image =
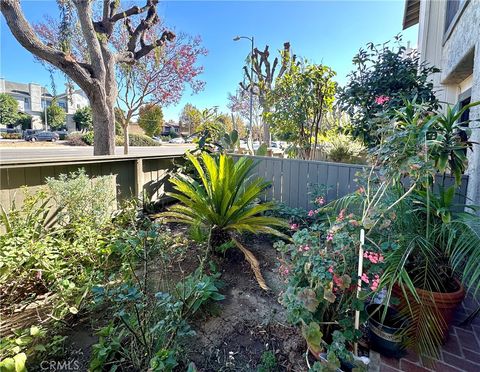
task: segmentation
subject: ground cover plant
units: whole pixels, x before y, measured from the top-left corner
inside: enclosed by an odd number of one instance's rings
[[[164,279],[168,267],[183,253],[175,239],[140,214],[135,201],[128,202],[123,208],[116,210],[114,189],[111,177],[97,177],[93,179],[80,171],[47,180],[47,186],[36,193],[25,190],[26,196],[21,207],[11,206],[9,210],[2,209],[2,222],[5,232],[0,238],[1,251],[0,262],[0,288],[2,296],[2,340],[0,344],[1,368],[6,371],[19,371],[38,367],[43,362],[57,361],[61,364],[69,341],[66,332],[83,317],[91,318],[90,332],[98,332],[99,340],[82,360],[74,359],[77,364],[97,371],[113,367],[160,370],[170,370],[177,364],[178,340],[193,333],[185,320],[194,315],[208,300],[219,300],[224,297],[218,293],[217,276],[204,274],[202,270],[194,270],[180,278],[175,285],[165,282],[154,293],[148,273],[151,269],[147,263],[155,256],[162,267],[161,275],[157,274],[155,283],[159,285],[159,277]],[[110,314],[107,320],[93,315],[97,312]]]

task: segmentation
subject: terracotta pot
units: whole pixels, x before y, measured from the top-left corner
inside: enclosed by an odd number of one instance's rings
[[[439,292],[432,292],[417,288],[416,291],[422,302],[423,306],[427,306],[437,313],[439,319],[443,324],[444,337],[448,336],[448,329],[450,324],[452,323],[455,311],[458,306],[463,300],[465,296],[465,289],[458,279],[454,279],[458,289],[454,292],[445,293]],[[400,299],[400,307],[408,306],[401,288],[397,285],[395,285],[392,291],[394,295]],[[415,300],[412,294],[408,293],[409,301],[413,311],[420,306]]]

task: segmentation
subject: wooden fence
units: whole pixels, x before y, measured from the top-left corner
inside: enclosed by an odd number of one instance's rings
[[[23,186],[28,186],[30,191],[34,191],[44,185],[47,177],[57,177],[61,174],[69,173],[83,168],[89,176],[101,176],[112,175],[116,190],[117,201],[140,195],[145,191],[154,199],[160,197],[170,186],[168,182],[168,173],[176,161],[182,161],[182,156],[156,156],[103,156],[60,159],[25,160],[11,161],[2,161],[0,165],[0,205],[8,210],[14,200],[18,207],[23,202],[24,194],[21,190]]]
[[[182,156],[168,156],[121,156],[89,157],[65,159],[5,161],[0,164],[0,203],[7,211],[13,200],[18,206],[22,203],[24,196],[20,189],[24,186],[29,186],[30,190],[35,190],[45,183],[46,177],[54,177],[84,168],[89,175],[94,176],[112,175],[116,187],[117,201],[140,195],[145,191],[153,199],[158,199],[171,187],[168,181],[168,175],[174,164],[182,161]],[[265,200],[276,200],[284,203],[291,207],[302,208],[308,208],[312,207],[310,191],[312,185],[323,185],[327,186],[326,200],[331,201],[359,189],[356,181],[358,172],[362,171],[366,166],[360,165],[268,157],[251,156],[256,162],[255,173],[272,183],[265,195]],[[464,204],[468,182],[468,176],[463,176],[462,184],[457,194],[456,203]],[[447,175],[446,184],[453,184],[453,178]],[[242,155],[233,155],[237,158]]]
[[[254,156],[248,156],[255,160],[257,164],[254,173],[271,182],[271,187],[266,191],[265,199],[280,201],[293,208],[309,208],[313,207],[311,194],[313,185],[325,185],[327,189],[326,194],[326,202],[331,201],[346,195],[358,189],[357,178],[357,173],[365,169],[365,165],[348,164],[318,161],[312,161]],[[468,176],[464,175],[459,189],[457,193],[455,203],[464,204],[466,199],[465,197],[468,184]],[[445,186],[453,184],[454,178],[446,175]],[[437,177],[439,183],[442,175]]]

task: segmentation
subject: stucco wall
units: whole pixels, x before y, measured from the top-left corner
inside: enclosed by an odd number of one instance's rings
[[[460,6],[461,15],[449,34],[445,34],[445,21],[446,1],[422,0],[421,4],[419,22],[419,50],[422,56],[422,60],[440,68],[441,72],[432,77],[438,98],[443,102],[453,104],[457,103],[459,94],[466,90],[471,88],[471,102],[480,101],[480,0],[471,0],[465,3],[465,7]],[[469,154],[469,186],[467,196],[476,204],[480,204],[480,145],[474,145],[474,151]],[[480,119],[480,107],[474,107],[470,113],[470,119]],[[474,130],[471,139],[476,142],[480,142],[480,130]],[[476,122],[472,126],[479,127],[480,123]]]
[[[449,96],[456,99],[461,92],[464,84],[471,85],[471,102],[480,101],[480,0],[471,0],[465,8],[453,30],[444,44],[442,50],[442,81],[447,85]],[[470,183],[467,196],[471,199],[475,201],[475,204],[480,204],[480,144],[474,145],[474,151],[469,154],[469,167],[468,171]],[[470,118],[474,120],[480,120],[480,107],[471,108]],[[476,142],[480,142],[480,130],[472,130],[472,141]],[[475,122],[472,126],[479,127],[480,122]]]

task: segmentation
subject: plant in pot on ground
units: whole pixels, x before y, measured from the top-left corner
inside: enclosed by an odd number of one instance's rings
[[[300,326],[311,353],[323,363],[324,368],[348,368],[347,364],[354,362],[358,369],[362,364],[354,360],[352,352],[353,346],[363,334],[355,327],[355,310],[360,311],[361,319],[365,321],[364,302],[372,292],[378,289],[379,279],[382,272],[383,254],[373,245],[365,244],[366,255],[372,259],[365,259],[362,276],[360,297],[357,297],[357,274],[360,240],[360,216],[348,213],[346,209],[341,209],[335,216],[327,215],[325,209],[317,212],[317,221],[293,234],[293,243],[277,242],[276,247],[281,254],[279,271],[285,278],[285,289],[281,301],[287,309],[289,321]]]
[[[385,256],[386,266],[380,284],[387,289],[386,302],[393,296],[400,299],[399,312],[411,318],[404,332],[407,341],[421,355],[436,356],[439,346],[445,338],[456,306],[462,301],[465,288],[476,292],[479,288],[480,219],[472,212],[473,208],[455,204],[455,194],[461,180],[461,175],[466,168],[466,153],[470,148],[468,122],[458,122],[464,111],[480,102],[463,107],[448,107],[445,113],[432,113],[423,105],[405,101],[405,108],[395,111],[392,122],[383,132],[383,142],[373,153],[381,167],[381,171],[402,197],[391,208],[398,218],[391,223],[392,238],[397,248]],[[445,185],[449,177],[454,182],[452,186]],[[437,171],[443,173],[443,177],[436,176]],[[372,234],[373,240],[380,235]],[[404,181],[408,177],[410,186]],[[453,176],[447,177],[447,172]]]
[[[268,288],[261,274],[258,261],[250,251],[240,243],[236,235],[246,232],[271,234],[286,237],[274,227],[283,227],[287,225],[283,220],[263,214],[273,208],[275,204],[270,202],[259,203],[258,200],[269,184],[259,177],[255,177],[250,175],[255,165],[252,159],[243,157],[234,162],[233,158],[223,153],[213,157],[204,151],[197,158],[188,152],[186,156],[194,167],[196,173],[195,178],[185,174],[178,174],[170,180],[177,192],[167,193],[181,202],[171,207],[167,211],[158,215],[167,221],[185,223],[191,225],[196,231],[204,231],[208,236],[204,262],[212,248],[216,250],[231,246],[230,242],[240,249],[251,266],[259,284],[264,290]]]

